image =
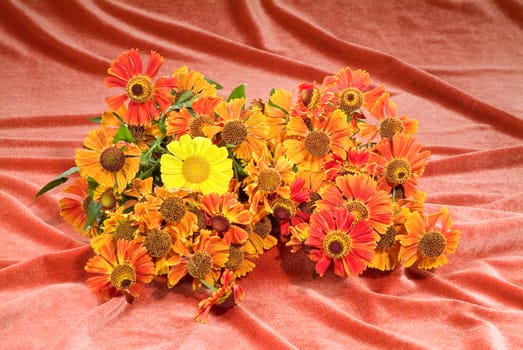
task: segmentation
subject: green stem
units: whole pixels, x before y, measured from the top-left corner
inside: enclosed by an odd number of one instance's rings
[[[211,293],[212,291],[213,293],[217,291],[217,287],[216,289],[215,287],[211,285],[203,279],[199,278],[201,279],[199,279],[202,284],[206,286],[210,291],[211,289]]]

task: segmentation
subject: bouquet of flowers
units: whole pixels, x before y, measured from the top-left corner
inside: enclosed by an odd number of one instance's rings
[[[209,296],[198,304],[195,320],[205,322],[212,307],[229,308],[242,300],[244,292],[238,281],[255,269],[257,258],[280,243],[293,253],[302,250],[314,264],[314,274],[321,277],[331,269],[338,276],[357,276],[368,268],[388,271],[400,266],[432,269],[447,263],[447,255],[456,252],[460,231],[453,228],[447,208],[428,214],[424,211],[425,193],[416,188],[431,154],[414,139],[419,121],[400,114],[384,85],[372,86],[368,72],[345,67],[321,81],[298,85],[295,100],[292,92],[281,88],[271,90],[267,100],[246,100],[245,85],[236,86],[227,97],[219,95],[220,85],[185,66],[175,69],[170,77],[156,78],[164,58],[151,50],[146,68],[137,49],[130,49],[111,63],[105,83],[108,88],[120,88],[119,94],[105,98],[109,109],[93,121],[98,124],[87,136],[75,156],[76,166],[66,171],[41,189],[38,196],[71,179],[59,203],[60,215],[90,241],[94,256],[87,261],[84,269],[93,275],[86,280],[92,291],[106,300],[122,294],[131,302],[138,297],[145,284],[161,277],[170,289],[184,280],[192,281],[193,290],[209,288]]]

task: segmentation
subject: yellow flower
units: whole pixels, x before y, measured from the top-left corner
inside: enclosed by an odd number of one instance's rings
[[[183,135],[179,141],[174,141],[167,145],[170,154],[164,154],[161,158],[161,178],[166,188],[186,188],[206,194],[215,192],[221,194],[227,192],[233,174],[232,167],[232,160],[228,158],[228,153],[226,148],[213,145],[210,139],[199,137],[193,139],[188,135]]]

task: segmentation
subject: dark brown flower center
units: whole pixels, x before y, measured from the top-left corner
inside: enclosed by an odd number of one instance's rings
[[[115,242],[120,239],[125,239],[123,240],[131,241],[135,238],[135,234],[137,229],[136,227],[131,225],[132,224],[126,221],[125,222],[121,222],[116,228],[116,230],[112,233],[112,237]]]
[[[302,93],[302,99],[304,106],[306,106],[308,110],[313,110],[317,109],[318,106],[320,101],[320,94],[318,89],[316,88],[312,88],[308,90],[307,90]]]
[[[254,224],[253,229],[254,232],[263,238],[267,236],[272,230],[272,224],[270,219],[267,215],[258,222]]]
[[[328,256],[332,258],[339,259],[344,257],[351,251],[352,247],[352,240],[350,236],[343,232],[333,231],[328,233],[325,237],[323,241],[323,248],[325,252]]]
[[[350,114],[358,109],[362,106],[364,98],[363,93],[358,89],[353,87],[349,87],[341,91],[338,98],[339,105],[341,110],[348,114]]]
[[[385,167],[385,176],[388,183],[392,186],[396,186],[401,185],[405,183],[410,179],[411,175],[411,165],[406,161],[402,159],[394,159],[389,161]]]
[[[152,81],[148,76],[142,75],[136,75],[129,80],[126,86],[126,90],[127,94],[131,100],[137,103],[143,103],[151,99],[153,95],[154,91],[154,85]]]
[[[216,215],[212,217],[211,222],[212,228],[217,231],[223,233],[223,232],[227,232],[229,230],[230,224],[227,218],[222,215]]]
[[[284,221],[290,220],[296,213],[296,207],[292,200],[280,197],[275,200],[272,205],[273,213],[274,216],[277,220]]]
[[[210,254],[204,251],[197,251],[188,259],[186,267],[188,273],[193,277],[199,279],[203,279],[211,272],[212,268],[212,258]]]
[[[244,260],[244,253],[241,248],[234,245],[231,245],[229,249],[229,257],[225,267],[226,268],[230,270],[234,270],[238,269]]]
[[[144,245],[146,248],[150,256],[155,257],[161,257],[165,255],[170,249],[172,244],[171,236],[167,233],[161,230],[152,230],[147,233],[144,241]]]
[[[364,219],[370,218],[369,217],[369,212],[368,207],[364,203],[359,200],[353,200],[349,202],[348,202],[346,206],[349,211],[351,211],[354,216],[354,223],[356,223]]]
[[[305,139],[304,144],[305,148],[312,156],[317,157],[323,157],[330,149],[330,138],[324,131],[318,130],[314,130],[309,133]]]
[[[245,126],[240,120],[231,121],[226,123],[222,131],[222,136],[226,144],[237,145],[241,144],[242,142],[246,140],[248,134]]]
[[[125,154],[118,147],[112,146],[105,149],[100,155],[100,162],[103,168],[108,171],[112,172],[116,172],[120,170],[124,167],[125,163]]]
[[[116,288],[120,290],[124,290],[130,288],[135,284],[136,280],[136,272],[133,266],[126,264],[120,264],[122,265],[117,265],[111,273],[110,278],[111,284]]]
[[[395,229],[394,225],[388,226],[388,227],[385,233],[385,234],[380,235],[380,238],[377,243],[377,249],[387,249],[393,246],[395,242],[395,237],[397,233],[396,229]]]
[[[213,120],[210,116],[206,115],[199,115],[192,119],[192,120],[189,126],[189,132],[192,137],[205,137],[205,134],[203,132],[203,127],[205,126],[209,126],[213,124]]]
[[[262,191],[266,193],[273,193],[277,191],[281,184],[281,176],[276,170],[271,168],[268,168],[261,171],[258,176],[258,188]]]
[[[165,221],[172,222],[176,223],[182,220],[185,215],[187,211],[184,203],[182,199],[177,197],[167,197],[163,202],[160,207],[160,212],[162,216]]]
[[[128,125],[128,128],[132,136],[135,141],[135,143],[139,143],[144,141],[146,134],[145,129],[143,126],[139,125]]]
[[[446,245],[446,240],[442,233],[435,231],[429,231],[422,235],[418,245],[418,249],[420,253],[426,257],[433,259],[441,255],[445,251]]]
[[[397,118],[385,118],[380,122],[379,129],[379,133],[382,138],[392,138],[393,135],[399,132],[404,132],[405,130],[404,126],[401,120]]]

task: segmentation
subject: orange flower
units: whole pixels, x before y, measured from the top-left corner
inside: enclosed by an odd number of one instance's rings
[[[325,162],[329,160],[332,153],[339,154],[343,154],[352,144],[350,137],[352,132],[347,122],[347,116],[341,110],[337,109],[327,118],[313,118],[308,125],[302,117],[292,117],[287,126],[287,139],[283,142],[284,146],[287,150],[287,156],[297,165],[300,170],[309,170],[313,171],[320,170]]]
[[[326,178],[329,180],[334,181],[337,176],[365,174],[371,176],[375,174],[376,170],[376,164],[369,161],[370,150],[366,148],[360,149],[356,147],[352,147],[345,153],[341,156],[337,154],[333,154],[333,159],[325,164],[326,174]]]
[[[281,143],[283,139],[286,125],[289,119],[289,112],[292,107],[292,92],[280,88],[275,90],[274,91],[269,98],[269,102],[265,103],[264,108],[265,119],[270,131],[268,132],[271,136],[271,142],[276,145]]]
[[[375,145],[374,152],[370,154],[369,161],[377,163],[378,183],[378,189],[384,190],[390,193],[394,188],[394,191],[402,191],[405,197],[410,197],[416,192],[417,180],[423,173],[431,151],[422,151],[422,146],[416,142],[415,138],[407,134],[401,133],[397,133],[390,139],[382,139]]]
[[[134,178],[140,167],[140,149],[134,144],[123,141],[119,141],[115,144],[112,143],[113,137],[109,129],[99,128],[89,132],[88,136],[84,142],[84,148],[78,149],[75,158],[76,164],[79,168],[80,175],[84,177],[91,177],[100,184],[109,187],[113,187],[117,188],[118,192],[122,193],[126,187]]]
[[[237,200],[237,195],[233,193],[227,192],[222,195],[215,193],[211,193],[203,196],[200,200],[198,206],[205,214],[207,225],[222,236],[227,244],[235,243],[236,244],[241,244],[245,242],[249,236],[247,231],[239,225],[247,225],[251,223],[251,216],[248,211],[241,202]]]
[[[363,220],[368,222],[373,229],[380,234],[384,234],[392,219],[392,204],[387,192],[381,190],[377,190],[377,184],[373,179],[366,175],[357,175],[355,176],[347,175],[336,178],[335,185],[329,186],[322,194],[322,199],[316,202],[318,208],[335,207],[343,204],[355,217],[354,221],[358,222]]]
[[[417,212],[413,212],[409,219],[405,222],[406,234],[397,236],[396,239],[400,241],[401,245],[399,256],[400,261],[407,267],[411,266],[419,259],[418,268],[425,269],[430,269],[440,267],[448,262],[447,254],[451,254],[455,253],[459,242],[460,230],[455,229],[451,229],[452,221],[449,215],[447,208],[441,208],[440,212],[426,216]]]
[[[221,286],[217,289],[213,287],[212,290],[212,295],[208,298],[201,301],[198,305],[198,310],[194,317],[198,322],[206,323],[208,319],[208,315],[212,307],[215,306],[225,309],[230,308],[241,301],[244,296],[244,292],[241,286],[235,283],[235,278],[233,274],[230,270],[225,270],[222,275],[220,282]]]
[[[190,71],[187,66],[183,66],[173,71],[172,76],[176,82],[174,89],[177,97],[184,95],[184,93],[191,92],[192,96],[197,95],[201,97],[210,96],[216,96],[216,89],[215,85],[209,83],[202,74],[196,71]]]
[[[94,252],[98,254],[103,246],[105,246],[110,241],[116,242],[121,239],[128,241],[132,241],[137,238],[139,231],[139,224],[134,214],[132,213],[124,213],[125,207],[121,207],[114,212],[109,212],[103,222],[101,234],[91,238],[90,243]]]
[[[140,242],[122,240],[118,240],[115,247],[111,239],[100,250],[99,254],[89,259],[84,269],[89,272],[98,274],[100,275],[88,278],[87,283],[94,293],[99,294],[106,300],[122,293],[131,298],[139,297],[144,284],[151,282],[154,276],[154,265],[152,260],[143,246]]]
[[[315,270],[322,277],[333,261],[335,274],[341,276],[348,276],[359,275],[365,270],[372,259],[374,249],[376,245],[376,236],[372,231],[369,225],[366,221],[360,221],[354,224],[354,218],[350,211],[343,207],[339,207],[331,209],[325,209],[317,211],[311,216],[309,236],[305,243],[308,246],[312,248],[309,256],[312,261],[316,262]]]
[[[404,132],[411,135],[417,133],[418,123],[417,119],[411,119],[404,115],[397,117],[397,106],[394,102],[390,100],[390,96],[389,92],[386,92],[381,95],[370,109],[371,115],[380,123],[377,126],[366,122],[357,123],[360,130],[359,136],[368,138],[370,142],[375,139],[378,135],[382,138],[391,138],[395,133]]]
[[[132,49],[119,56],[116,60],[112,62],[108,72],[109,76],[105,78],[105,83],[107,87],[120,87],[125,88],[126,93],[121,95],[107,97],[106,101],[111,109],[116,110],[129,99],[128,112],[125,116],[125,121],[132,125],[140,125],[149,126],[152,119],[158,120],[161,112],[165,112],[170,105],[172,99],[170,90],[176,85],[176,78],[160,78],[155,82],[152,81],[158,72],[164,60],[157,52],[151,51],[147,68],[143,73],[142,62],[137,49]]]
[[[185,107],[182,108],[180,112],[174,111],[170,113],[166,121],[167,135],[173,135],[173,140],[179,140],[180,137],[185,134],[189,134],[192,138],[199,136],[212,138],[220,129],[215,119],[214,110],[217,104],[221,102],[223,98],[206,96],[205,97],[201,97],[192,103],[192,113]]]
[[[88,187],[86,178],[82,177],[76,179],[72,185],[66,187],[63,192],[68,194],[59,200],[60,215],[80,233],[86,236],[92,237],[98,234],[98,223],[94,221],[88,229],[85,229],[87,221],[87,215],[90,202],[93,200],[88,193]]]
[[[246,102],[244,97],[239,99],[234,99],[228,102],[222,101],[216,106],[214,111],[223,121],[223,127],[221,131],[221,137],[226,145],[231,145],[231,150],[237,158],[249,161],[254,153],[260,154],[266,146],[266,140],[269,134],[269,128],[265,122],[265,117],[258,108],[243,109]]]

